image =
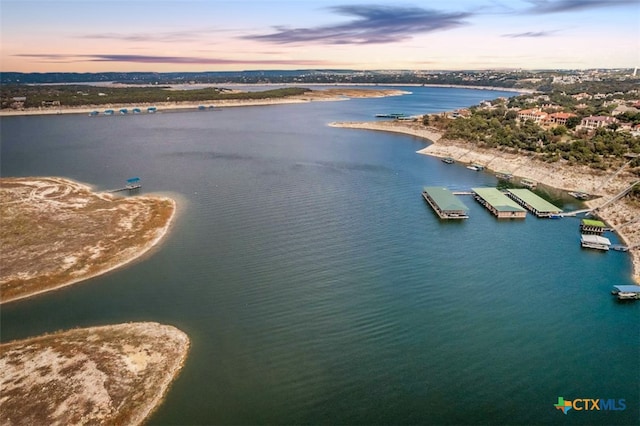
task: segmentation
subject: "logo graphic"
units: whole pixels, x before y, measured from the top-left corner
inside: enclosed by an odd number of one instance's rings
[[[564,399],[563,397],[558,397],[558,403],[553,405],[557,410],[561,410],[566,415],[569,410],[580,411],[624,411],[627,407],[625,399],[583,398],[574,399],[573,401]]]
[[[572,409],[572,402],[570,401],[565,401],[563,397],[558,397],[558,403],[554,405],[555,409],[562,410],[565,415],[566,415],[568,411]]]

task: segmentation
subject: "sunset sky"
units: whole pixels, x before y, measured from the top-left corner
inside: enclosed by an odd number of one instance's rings
[[[210,71],[331,68],[364,69],[405,69],[442,70],[502,68],[547,69],[568,68],[631,68],[640,65],[640,0],[443,0],[427,1],[289,0],[281,1],[259,0],[187,0],[183,1],[123,0],[0,0],[1,32],[0,51],[2,72]]]

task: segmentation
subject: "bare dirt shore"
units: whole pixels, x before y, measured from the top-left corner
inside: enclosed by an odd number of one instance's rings
[[[443,158],[450,157],[461,163],[478,163],[495,172],[508,172],[517,177],[530,179],[547,186],[568,191],[576,191],[585,192],[598,197],[586,203],[591,208],[597,208],[637,180],[636,176],[624,169],[614,176],[612,171],[597,171],[585,166],[569,166],[561,162],[547,163],[521,153],[497,149],[486,149],[465,141],[455,141],[442,139],[442,134],[438,129],[427,127],[416,121],[393,120],[393,121],[359,122],[349,122],[329,123],[335,127],[374,130],[401,133],[426,139],[432,143],[417,153]],[[596,211],[597,216],[611,226],[628,247],[633,263],[633,278],[640,285],[640,204],[625,197]]]
[[[159,406],[171,383],[181,370],[187,356],[190,344],[186,334],[174,327],[155,323],[129,323],[117,325],[71,330],[2,344],[0,350],[0,424],[5,425],[139,425]]]
[[[130,109],[135,107],[146,108],[150,106],[157,107],[157,111],[197,110],[200,105],[209,106],[224,107],[260,106],[299,103],[304,103],[316,101],[339,101],[351,98],[369,98],[393,96],[399,96],[410,93],[402,90],[374,89],[355,89],[347,87],[342,87],[323,90],[314,90],[301,95],[282,98],[250,99],[234,99],[191,102],[163,102],[151,104],[146,103],[128,104],[117,104],[89,105],[74,107],[60,107],[32,108],[19,110],[5,109],[0,110],[0,116],[46,115],[69,114],[88,114],[95,110],[101,112],[107,109],[117,110],[124,108]]]
[[[117,197],[111,194],[92,192],[90,187],[67,179],[55,177],[40,177],[36,178],[0,178],[0,215],[2,222],[0,229],[0,255],[3,265],[0,269],[0,304],[12,301],[73,284],[104,273],[130,262],[142,256],[158,243],[168,231],[176,210],[176,203],[170,198],[152,196]]]

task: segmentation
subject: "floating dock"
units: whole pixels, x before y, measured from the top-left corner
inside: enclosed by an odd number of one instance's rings
[[[507,171],[499,171],[495,173],[495,175],[499,180],[503,180],[510,181],[513,179],[513,174]]]
[[[562,213],[562,209],[561,209],[545,200],[536,194],[527,189],[508,189],[506,194],[519,204],[534,214],[538,217],[544,217],[548,218]]]
[[[588,234],[581,234],[581,246],[584,248],[589,248],[601,250],[608,251],[611,245],[610,239],[598,235]]]
[[[530,189],[535,189],[537,185],[537,182],[529,179],[524,178],[520,180],[520,185]]]
[[[620,300],[635,300],[640,299],[640,286],[636,285],[615,285],[611,293],[616,296]]]
[[[526,210],[518,205],[518,204],[496,188],[471,188],[475,195],[475,199],[489,210],[493,214],[498,218],[526,218]]]
[[[580,230],[581,234],[599,235],[603,235],[606,230],[607,230],[606,225],[604,222],[598,220],[588,219],[581,219]]]
[[[430,205],[441,219],[464,219],[468,218],[468,208],[454,196],[452,192],[445,188],[437,187],[424,187],[422,194],[424,198]]]

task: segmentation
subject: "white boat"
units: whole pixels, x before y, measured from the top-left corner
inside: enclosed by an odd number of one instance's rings
[[[638,293],[630,292],[623,292],[621,291],[617,293],[617,298],[620,300],[632,300],[637,299],[640,297]]]
[[[466,167],[467,169],[475,171],[479,171],[480,169],[477,167],[473,165],[470,165]]]
[[[577,199],[583,200],[587,200],[590,198],[589,195],[589,194],[582,192],[569,192],[567,193]]]

